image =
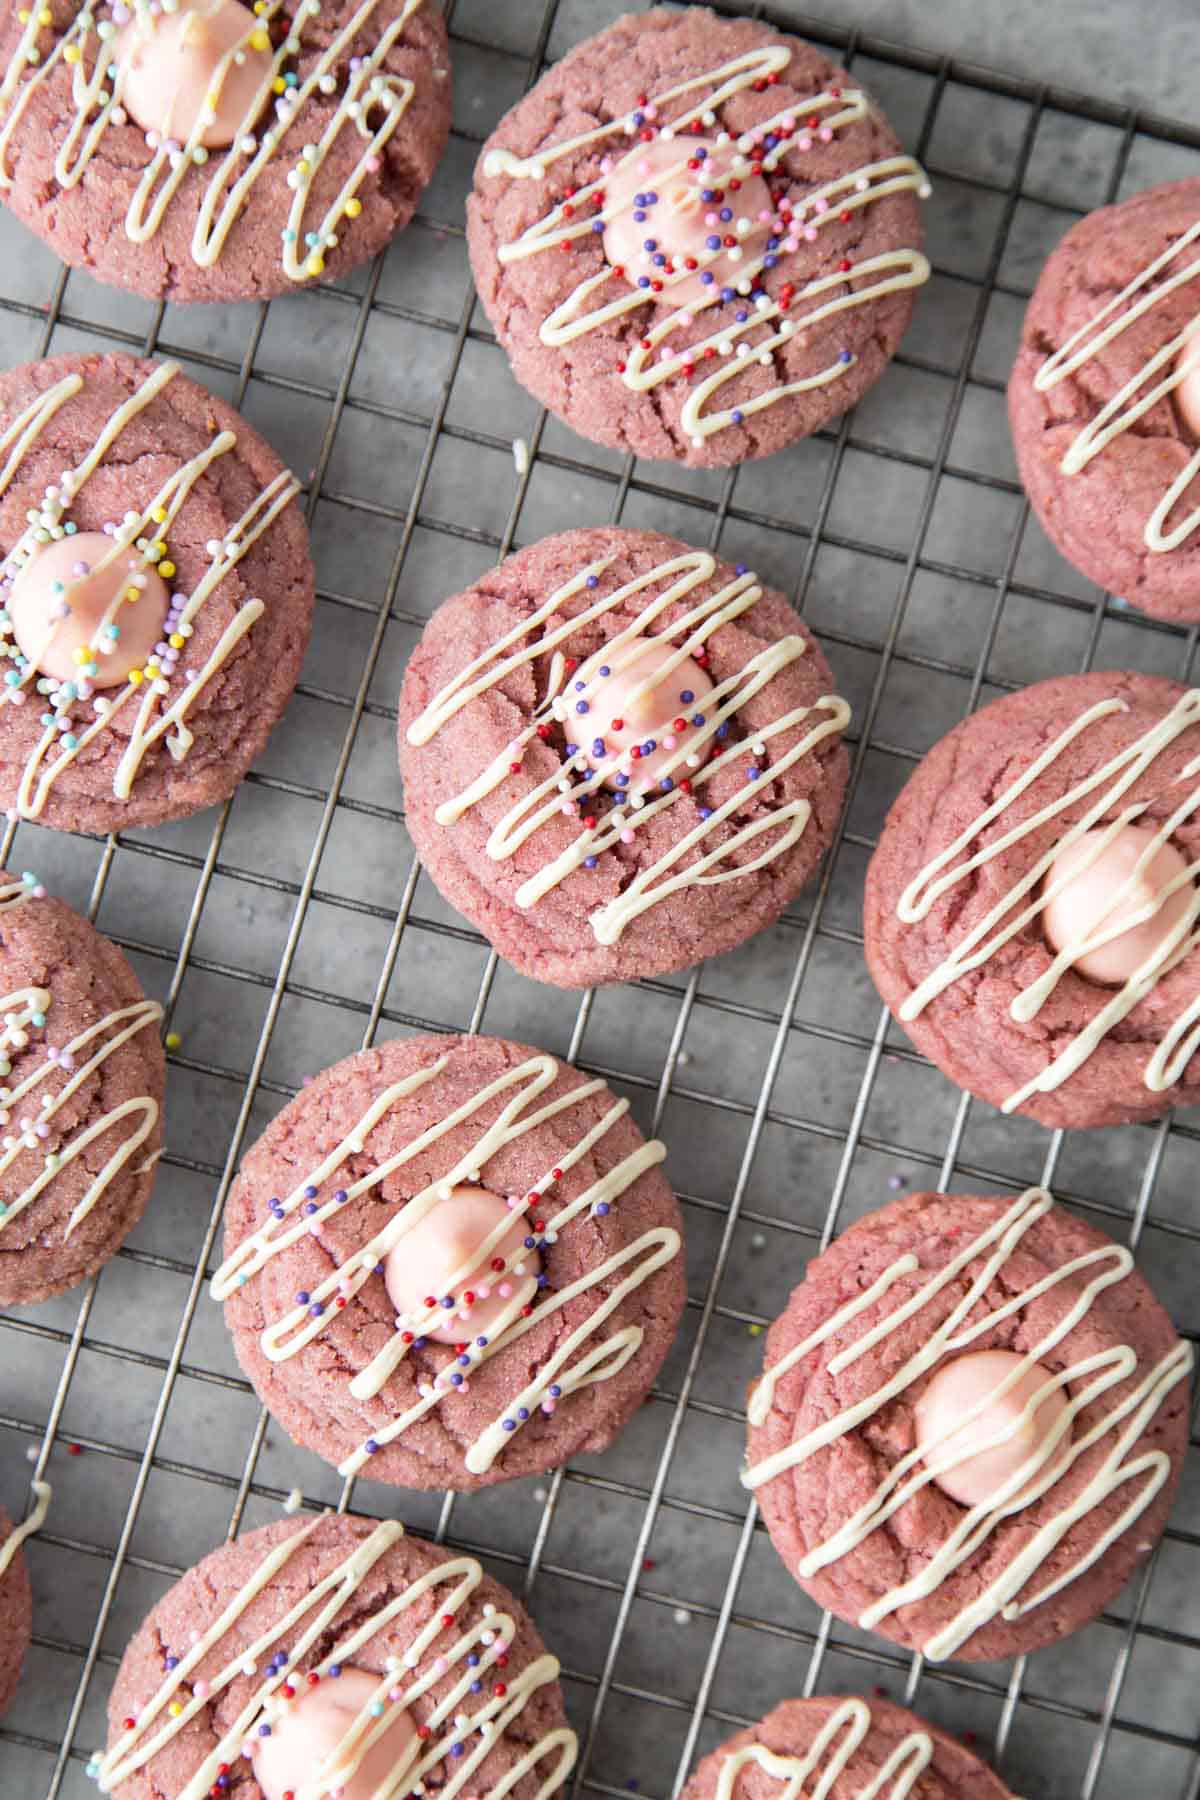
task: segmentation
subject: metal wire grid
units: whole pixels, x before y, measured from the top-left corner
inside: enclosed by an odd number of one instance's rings
[[[643,1124],[668,1136],[688,1218],[692,1293],[682,1342],[639,1420],[604,1460],[468,1500],[425,1500],[360,1483],[333,1496],[479,1553],[529,1601],[563,1663],[582,1750],[575,1791],[666,1793],[707,1747],[787,1693],[886,1685],[947,1724],[972,1723],[1023,1792],[1070,1795],[1200,1795],[1195,1683],[1200,1626],[1185,1604],[1196,1569],[1195,1465],[1163,1547],[1111,1616],[1031,1666],[929,1668],[819,1614],[779,1579],[772,1551],[734,1479],[742,1422],[737,1393],[759,1358],[754,1332],[841,1222],[884,1197],[887,1166],[925,1185],[1007,1188],[1040,1177],[1147,1253],[1185,1326],[1200,1236],[1193,1214],[1196,1120],[1077,1140],[1004,1121],[950,1091],[893,1032],[856,974],[846,1020],[829,993],[861,959],[854,900],[882,808],[926,743],[989,694],[1049,668],[1004,674],[1015,622],[1064,667],[1106,663],[1192,671],[1198,636],[1153,623],[1072,582],[1057,562],[1022,562],[1034,538],[999,439],[976,457],[962,428],[982,399],[994,423],[1001,371],[987,349],[997,310],[1018,311],[1027,287],[1005,263],[1025,219],[1043,208],[1056,233],[1074,210],[1182,168],[1200,131],[814,23],[786,5],[744,7],[834,46],[892,108],[921,108],[909,140],[940,184],[991,221],[978,267],[954,266],[964,215],[953,203],[931,295],[935,334],[912,338],[891,379],[945,384],[941,420],[912,446],[875,429],[865,406],[819,440],[819,478],[800,507],[759,468],[695,479],[601,454],[538,415],[499,530],[456,517],[437,511],[439,450],[508,457],[511,441],[452,411],[459,388],[474,391],[491,338],[466,286],[457,314],[388,297],[389,258],[320,299],[346,322],[337,382],[270,371],[271,310],[257,309],[240,355],[190,342],[186,314],[158,307],[142,332],[62,269],[44,306],[24,295],[16,266],[0,309],[40,355],[77,335],[185,357],[240,405],[265,391],[327,407],[306,495],[312,523],[328,506],[391,536],[387,575],[367,595],[323,583],[319,612],[359,659],[340,686],[311,660],[294,709],[326,720],[327,779],[306,783],[266,762],[211,826],[97,840],[8,828],[0,858],[46,867],[134,957],[172,1024],[199,992],[254,995],[256,1029],[209,1057],[188,1030],[170,1064],[189,1114],[172,1133],[150,1219],[98,1282],[50,1307],[0,1317],[0,1464],[13,1499],[23,1491],[25,1444],[59,1486],[52,1518],[29,1552],[40,1600],[33,1657],[38,1693],[0,1728],[0,1792],[76,1796],[120,1645],[148,1599],[179,1574],[189,1527],[206,1543],[278,1509],[294,1470],[310,1507],[329,1499],[329,1472],[275,1442],[200,1303],[229,1179],[262,1117],[294,1092],[294,1071],[272,1059],[295,1006],[316,1009],[305,1047],[349,1033],[321,1062],[386,1030],[521,1029],[630,1092]],[[373,833],[403,833],[395,805],[357,792],[356,751],[375,726],[390,737],[395,707],[378,694],[397,635],[408,644],[441,590],[421,566],[419,603],[409,603],[406,564],[502,555],[531,536],[537,481],[549,470],[566,496],[604,493],[596,518],[667,521],[691,541],[785,556],[795,597],[858,686],[851,795],[840,836],[811,897],[735,959],[630,992],[567,998],[519,981],[439,902],[413,860],[391,866],[398,902],[365,878]],[[500,68],[516,95],[571,28],[555,0],[535,8],[449,0],[459,69]],[[378,319],[439,334],[446,376],[429,413],[355,390],[356,370]],[[337,446],[357,422],[372,434],[396,425],[421,437],[406,498],[383,501],[341,480]],[[947,492],[969,509],[984,494],[1008,509],[997,565],[937,552]],[[963,166],[938,125],[964,105],[1003,120],[978,140],[1008,173]],[[916,497],[904,532],[844,523],[865,469],[877,489]],[[397,252],[417,267],[462,237],[434,195]],[[174,1281],[169,1350],[144,1344],[126,1297]],[[1102,140],[1110,155],[1104,192],[1087,185],[1070,154],[1046,186],[1044,143]],[[895,702],[914,691],[952,694],[951,713],[906,741]],[[329,936],[369,935],[379,965],[367,982],[346,980]],[[307,807],[302,863],[279,858],[266,819]],[[166,1555],[142,1547],[139,1531],[166,1480],[175,1530]],[[247,1446],[235,1469],[202,1422],[240,1406]],[[865,617],[836,593],[829,558],[885,596]],[[194,1257],[162,1248],[151,1222],[171,1206],[195,1239]],[[154,897],[171,894],[181,927],[174,946],[156,941]],[[243,928],[255,912],[279,950],[272,968]],[[777,1295],[754,1252],[763,1237],[781,1250]],[[465,172],[481,133],[459,126],[450,154]],[[935,649],[922,633],[931,583],[939,588]],[[802,452],[775,462],[808,481]],[[242,933],[226,930],[222,901],[231,897]],[[319,917],[325,934],[312,955],[305,937]],[[213,1151],[197,1152],[211,1105]],[[109,1531],[98,1495],[118,1496]],[[110,1424],[100,1394],[120,1388]],[[1164,1711],[1173,1678],[1187,1694]]]

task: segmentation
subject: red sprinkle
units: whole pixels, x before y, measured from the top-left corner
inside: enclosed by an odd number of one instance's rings
[[[67,1453],[72,1456],[79,1456],[83,1454],[83,1447],[76,1443],[72,1443],[67,1446]]]
[[[847,272],[851,270],[852,266],[851,260],[847,258],[842,258],[839,262],[838,266],[840,271]]]

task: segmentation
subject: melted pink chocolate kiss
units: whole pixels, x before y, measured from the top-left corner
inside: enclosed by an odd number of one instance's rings
[[[318,1686],[304,1689],[271,1725],[271,1736],[254,1740],[254,1777],[266,1800],[284,1800],[285,1795],[313,1791],[314,1777],[322,1762],[334,1752],[357,1716],[379,1689],[379,1678],[349,1667],[338,1678],[324,1677]],[[334,1791],[344,1800],[370,1800],[400,1765],[417,1732],[409,1711],[391,1703],[387,1730],[363,1757],[353,1776]]]
[[[1173,392],[1176,406],[1184,422],[1193,435],[1200,439],[1200,334],[1195,334],[1185,343],[1176,361],[1176,367],[1185,370],[1183,379]]]
[[[702,667],[688,656],[668,673],[660,675],[676,650],[664,639],[649,639],[634,658],[608,677],[597,677],[590,686],[590,711],[586,718],[572,722],[572,730],[595,768],[605,770],[605,786],[630,793],[646,792],[658,786],[671,759],[700,734],[692,719],[705,714],[705,702],[714,685]],[[700,758],[696,765],[678,762],[669,776],[675,786],[692,774],[710,755],[712,739],[695,743],[690,753]],[[628,776],[628,782],[617,782],[618,773]],[[650,742],[656,746],[649,752],[644,747]],[[644,692],[636,691],[648,682]]]
[[[63,681],[80,676],[75,650],[95,644],[98,673],[89,679],[95,688],[122,684],[132,669],[144,665],[161,638],[170,598],[162,578],[133,551],[123,550],[102,570],[99,563],[114,550],[111,538],[92,531],[58,539],[36,552],[13,579],[7,605],[14,637],[23,653],[42,674]],[[121,634],[115,641],[104,634],[103,622],[120,595],[137,588],[138,598],[117,604],[111,620]]]
[[[1186,861],[1170,842],[1164,843],[1144,868],[1126,897],[1105,917],[1105,909],[1116,889],[1125,881],[1156,834],[1132,825],[1124,827],[1088,868],[1080,868],[1102,834],[1090,830],[1058,853],[1045,876],[1047,885],[1065,875],[1068,882],[1043,910],[1043,927],[1050,945],[1057,951],[1094,929],[1108,930],[1134,918],[1172,880],[1186,871]],[[1087,978],[1100,984],[1123,985],[1180,921],[1196,897],[1193,884],[1185,883],[1140,924],[1129,924],[1116,938],[1077,957],[1073,967]]]
[[[498,1271],[491,1266],[498,1258],[521,1265],[526,1276],[536,1276],[542,1268],[539,1252],[523,1248],[524,1238],[532,1234],[527,1213],[513,1214],[505,1199],[479,1186],[463,1184],[452,1188],[449,1198],[441,1199],[392,1249],[385,1260],[384,1281],[396,1312],[410,1317],[427,1312],[430,1298],[437,1304],[449,1296],[459,1304],[443,1310],[446,1322],[422,1333],[433,1341],[450,1344],[488,1335],[522,1279],[513,1269]],[[502,1237],[482,1256],[479,1247],[498,1224],[510,1221]],[[451,1290],[449,1283],[457,1271],[466,1267],[470,1273]],[[469,1293],[476,1297],[468,1305],[464,1297]]]
[[[120,101],[142,130],[179,144],[186,142],[212,95],[212,118],[203,126],[198,141],[207,148],[226,148],[236,140],[258,91],[269,75],[273,58],[269,49],[254,49],[245,39],[259,25],[252,12],[235,0],[199,0],[170,14],[158,13],[123,30],[116,56],[125,73]],[[217,89],[217,68],[227,53],[241,44]]]
[[[1035,1363],[1006,1394],[988,1403],[976,1417],[954,1430],[956,1419],[987,1398],[1023,1359],[1008,1350],[963,1354],[942,1366],[926,1387],[915,1407],[917,1445],[926,1460],[938,1462],[956,1451],[961,1458],[933,1478],[938,1488],[968,1508],[989,1500],[1031,1457],[1065,1413],[1068,1399],[1060,1389],[1052,1392],[1009,1438],[989,1449],[977,1448],[1025,1412],[1034,1395],[1052,1378],[1050,1372]],[[1068,1431],[1054,1455],[1054,1466],[1061,1461],[1071,1443]],[[1005,1503],[1010,1504],[1028,1492],[1027,1487]],[[1043,1467],[1033,1479],[1040,1481],[1047,1472]]]
[[[644,277],[646,297],[671,310],[715,299],[723,286],[734,287],[766,244],[775,210],[769,188],[761,176],[733,177],[736,148],[684,134],[673,140],[656,140],[624,160],[604,183],[605,210],[612,214],[602,237],[606,258],[635,287]],[[690,268],[695,272],[676,282],[668,278]]]

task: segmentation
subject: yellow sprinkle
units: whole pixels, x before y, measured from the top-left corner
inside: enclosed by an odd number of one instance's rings
[[[283,93],[286,87],[286,83],[282,77],[276,77],[271,84],[273,92],[278,95]]]
[[[182,1041],[180,1034],[173,1031],[168,1033],[165,1039],[165,1045],[170,1050],[178,1049],[181,1045]]]
[[[23,8],[18,11],[18,21],[23,24],[28,24],[31,16],[29,9]]]
[[[306,174],[310,172],[310,166],[307,160],[301,158],[297,165],[297,169],[300,174]]]
[[[132,669],[129,673],[128,679],[132,685],[136,686],[140,685],[143,680],[143,671],[136,669]]]
[[[132,586],[125,590],[122,598],[127,603],[135,603],[139,597],[140,590]]]
[[[752,1337],[756,1337],[762,1334],[763,1328],[761,1324],[751,1324],[747,1327],[748,1333]]]
[[[345,209],[346,215],[351,218],[356,218],[361,214],[362,208],[362,202],[356,198],[351,198],[346,202]]]
[[[170,1703],[168,1710],[172,1717],[179,1717],[183,1711],[183,1706],[181,1702],[177,1700]]]
[[[160,672],[159,666],[156,661],[150,659],[145,666],[144,674],[148,678],[154,678],[158,676]]]
[[[73,653],[73,657],[76,662],[81,664],[90,660],[91,654],[90,649],[84,646],[78,646]]]
[[[151,547],[153,554],[158,557],[163,557],[166,553],[167,547],[164,540],[159,539]]]
[[[266,51],[270,49],[271,41],[269,35],[265,29],[259,29],[252,34],[249,40],[250,46],[257,51]]]
[[[39,10],[38,17],[39,23],[44,26],[49,26],[53,21],[53,14],[49,7],[44,7]]]
[[[253,11],[257,16],[261,16],[267,9],[267,0],[254,0]]]
[[[157,571],[163,579],[169,579],[175,575],[176,571],[176,565],[167,558],[159,562]]]
[[[324,258],[318,254],[314,254],[308,258],[306,266],[307,272],[311,275],[317,275],[324,271],[325,265]]]
[[[64,46],[63,53],[64,61],[70,64],[74,64],[79,63],[82,59],[82,54],[79,46],[72,44]]]
[[[179,650],[183,648],[187,640],[180,633],[172,633],[168,640],[170,647]]]
[[[151,516],[155,522],[162,523],[166,521],[168,515],[165,507],[160,506],[153,509]]]

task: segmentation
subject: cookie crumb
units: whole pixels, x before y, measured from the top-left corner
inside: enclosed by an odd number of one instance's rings
[[[685,1625],[690,1623],[692,1615],[686,1608],[676,1608],[673,1614],[674,1622],[679,1625]]]
[[[283,1510],[285,1514],[291,1515],[299,1511],[303,1502],[303,1496],[300,1488],[293,1488],[283,1502]]]
[[[527,473],[530,466],[529,447],[525,439],[517,436],[512,443],[512,455],[517,474],[522,477]]]

